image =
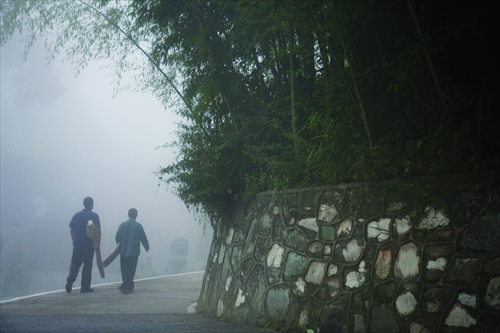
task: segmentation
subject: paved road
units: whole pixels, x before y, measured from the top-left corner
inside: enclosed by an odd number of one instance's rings
[[[78,288],[69,294],[62,290],[6,301],[0,303],[0,329],[1,333],[14,332],[170,332],[231,332],[239,333],[276,332],[266,328],[258,328],[226,323],[219,320],[202,316],[198,314],[188,314],[188,307],[192,306],[198,299],[203,277],[203,272],[199,272],[155,278],[137,280],[134,293],[125,295],[118,291],[119,283],[92,286],[96,290],[92,293],[80,293]]]

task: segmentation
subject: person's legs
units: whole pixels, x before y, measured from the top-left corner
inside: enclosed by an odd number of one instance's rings
[[[139,257],[126,257],[120,256],[120,264],[123,284],[119,288],[120,290],[131,291],[134,289],[134,283],[133,281],[135,274],[138,258]]]
[[[94,251],[93,240],[88,237],[83,247],[83,267],[82,272],[81,291],[85,292],[86,291],[90,291],[91,282],[92,264],[94,255]]]
[[[70,266],[69,275],[67,278],[67,283],[65,289],[69,294],[72,290],[72,285],[76,279],[77,278],[80,267],[83,261],[83,247],[81,246],[74,246],[73,249],[72,257]]]

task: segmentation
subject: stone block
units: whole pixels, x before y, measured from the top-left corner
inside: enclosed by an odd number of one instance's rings
[[[242,246],[233,246],[233,247],[230,258],[230,262],[232,271],[236,274],[239,274],[241,267],[241,256]]]
[[[353,216],[346,216],[341,222],[336,225],[336,230],[337,228],[336,234],[337,238],[344,239],[349,238],[351,235],[352,231],[354,228],[354,220]]]
[[[315,258],[319,259],[323,258],[325,246],[325,244],[319,241],[312,241],[307,247],[306,254],[311,258]]]
[[[318,285],[320,285],[323,280],[324,279],[327,266],[327,262],[317,261],[311,261],[310,265],[308,269],[307,274],[304,281]]]
[[[418,221],[415,226],[416,229],[421,229],[428,230],[437,228],[447,226],[450,222],[446,213],[445,215],[444,209],[440,208],[435,209],[435,208],[431,206],[427,206],[424,211],[424,212]]]
[[[323,306],[320,314],[319,327],[319,332],[343,332],[345,327],[347,328],[349,319],[348,314],[347,307],[349,303],[349,295],[342,295],[335,300]]]
[[[285,241],[285,245],[301,252],[305,251],[307,244],[308,240],[304,233],[302,231],[295,229],[289,231],[286,237]]]
[[[272,224],[273,218],[272,220],[272,215],[265,213],[260,216],[257,222],[255,232],[256,235],[262,237],[267,237],[271,236]]]
[[[371,310],[371,314],[370,316],[371,320],[369,326],[371,332],[399,333],[403,331],[402,327],[394,316],[391,310],[387,306],[383,305],[374,305]]]
[[[254,298],[255,294],[256,291],[260,280],[265,280],[264,277],[264,266],[260,265],[256,265],[248,277],[244,280],[246,283],[244,287],[245,291],[245,298],[250,301]]]
[[[318,220],[323,222],[330,223],[334,221],[338,214],[338,212],[334,204],[329,205],[325,204],[321,204],[319,209],[318,216]]]
[[[258,237],[255,246],[254,252],[254,256],[255,260],[259,262],[263,262],[264,261],[269,250],[269,248],[271,244],[271,239],[268,237],[264,238]]]
[[[280,279],[284,254],[284,248],[278,244],[274,244],[271,248],[267,256],[267,275],[269,283],[272,284],[277,283]]]
[[[287,285],[276,285],[278,286],[271,287],[268,291],[265,298],[265,310],[267,314],[272,319],[281,320],[287,315],[288,311],[292,298],[290,287]]]
[[[491,279],[489,283],[484,301],[488,307],[494,309],[498,311],[500,311],[500,277],[496,277],[496,278]]]
[[[367,328],[366,317],[360,314],[351,314],[351,322],[352,332],[355,333],[363,333],[367,332]]]
[[[357,239],[352,239],[351,241],[346,244],[345,248],[342,249],[342,253],[343,259],[347,262],[354,262],[358,260],[361,256],[363,252],[364,248],[363,244],[359,244]]]
[[[395,261],[394,268],[394,276],[399,279],[406,280],[413,280],[418,277],[420,269],[420,259],[419,248],[415,243],[410,242],[400,247]]]
[[[395,216],[393,229],[394,231],[395,237],[399,240],[407,240],[409,237],[413,226],[410,215],[407,214],[403,215]]]
[[[391,219],[386,217],[385,218],[381,218],[375,221],[368,223],[367,230],[367,239],[373,239],[379,241],[385,241],[389,239],[390,237],[390,227]]]
[[[424,291],[421,301],[421,309],[423,313],[433,316],[440,316],[445,308],[446,308],[452,299],[454,298],[455,292],[453,289],[446,287],[433,287]]]
[[[238,244],[244,241],[245,236],[244,232],[242,228],[239,228],[235,230],[233,238],[233,244]]]
[[[462,292],[464,293],[460,293],[458,297],[458,301],[463,305],[467,306],[474,309],[477,307],[477,303],[476,296],[477,295],[468,293]]]
[[[365,261],[361,261],[358,267],[350,268],[345,270],[345,275],[344,282],[345,286],[348,290],[360,288],[367,280],[367,273],[366,265]]]
[[[319,289],[315,296],[318,299],[322,301],[329,301],[340,295],[341,289],[341,281],[339,277],[334,276],[334,277],[326,277],[322,285]]]
[[[300,215],[300,199],[298,193],[289,193],[284,196],[282,203],[281,216],[286,226],[294,225],[298,219]],[[294,223],[289,224],[293,219]]]
[[[360,186],[356,186],[358,187],[354,187],[346,189],[341,211],[340,215],[343,216],[351,215],[355,215],[359,208],[361,204],[364,189]]]
[[[472,251],[483,251],[493,253],[500,251],[500,212],[490,211],[481,216],[477,216],[471,220],[467,228],[461,232],[456,243],[459,250],[463,252]]]
[[[319,230],[319,227],[317,223],[317,219],[314,217],[309,217],[307,218],[302,218],[298,221],[298,225],[300,229],[304,232],[308,239],[312,239],[316,238],[316,236]]]
[[[459,285],[468,285],[473,284],[476,280],[478,276],[480,263],[479,259],[475,258],[457,258],[454,259],[448,272],[445,278],[446,282],[453,283]]]
[[[455,304],[447,316],[445,321],[445,325],[455,327],[460,327],[467,328],[472,325],[476,325],[477,321],[468,313],[468,311],[459,304]]]
[[[414,294],[410,291],[406,291],[398,296],[395,303],[396,309],[399,315],[403,317],[403,318],[408,316],[414,313],[417,308],[418,303],[416,298]]]
[[[308,264],[308,260],[305,256],[293,251],[290,251],[287,256],[284,269],[283,278],[284,281],[289,282],[293,281],[299,276],[303,274]]]
[[[364,287],[357,291],[351,294],[350,309],[351,312],[355,312],[362,313],[368,315],[369,310],[371,305],[371,297],[373,294],[375,288],[372,283],[367,283]]]
[[[483,265],[483,272],[484,272],[493,276],[499,276],[500,274],[500,257],[496,257],[496,258],[488,260],[485,261]]]
[[[378,285],[375,289],[373,296],[373,301],[379,303],[391,303],[395,295],[396,291],[396,284],[393,282],[388,282],[390,283],[386,283]]]
[[[422,316],[416,316],[411,323],[409,327],[409,333],[427,333],[438,332],[438,328],[440,326],[434,321],[429,319]]]
[[[335,228],[332,226],[321,226],[320,229],[320,239],[324,240],[325,241],[329,241],[331,242],[335,240]]]
[[[378,253],[375,265],[375,275],[378,279],[383,280],[387,279],[389,277],[391,268],[392,256],[391,250],[389,246],[384,246],[386,247],[382,247]]]
[[[423,276],[424,280],[430,283],[435,283],[439,281],[448,267],[453,251],[452,246],[445,244],[441,245],[433,245],[427,246],[424,252],[424,272]]]

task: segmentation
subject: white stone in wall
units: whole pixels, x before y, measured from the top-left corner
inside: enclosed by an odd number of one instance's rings
[[[415,311],[417,305],[417,301],[414,296],[410,291],[406,292],[406,293],[399,296],[396,301],[396,308],[399,314],[405,316],[409,315]]]
[[[308,324],[308,319],[307,310],[302,310],[300,314],[299,315],[298,322],[298,326],[302,328],[306,328]]]
[[[217,315],[218,317],[222,316],[225,310],[223,303],[223,300],[221,299],[219,299],[218,304],[217,311]]]
[[[432,261],[430,260],[427,264],[427,269],[435,269],[443,271],[445,270],[447,263],[447,259],[445,258],[439,258],[434,261]]]
[[[388,239],[389,237],[390,219],[388,218],[383,218],[378,221],[371,222],[368,224],[367,231],[367,237],[370,238],[375,238],[379,241],[383,241]]]
[[[402,279],[409,279],[418,276],[419,270],[420,257],[418,253],[418,248],[415,244],[410,242],[402,246],[401,247],[396,258],[394,268],[394,273],[397,278]]]
[[[230,275],[229,275],[226,280],[225,289],[226,292],[230,290],[229,289],[232,279],[232,276]]]
[[[331,249],[332,249],[330,245],[326,245],[324,248],[324,250],[323,255],[325,256],[329,256],[331,253]]]
[[[305,292],[305,288],[306,284],[304,280],[303,279],[299,277],[295,283],[293,289],[294,294],[299,297],[301,297],[303,296]]]
[[[337,231],[337,236],[340,236],[342,233],[349,234],[352,228],[352,222],[350,217],[347,217],[340,223],[339,228]]]
[[[234,234],[234,228],[231,227],[229,230],[228,235],[226,239],[226,244],[231,244]]]
[[[500,308],[500,277],[496,277],[489,282],[485,299],[485,302],[489,305],[498,309]]]
[[[466,327],[466,328],[472,325],[475,325],[477,322],[474,318],[470,316],[468,312],[458,304],[455,304],[455,305],[451,311],[446,319],[445,324],[448,326],[462,327]]]
[[[472,295],[464,293],[461,293],[458,298],[459,302],[463,305],[468,306],[472,308],[476,308],[476,295]]]
[[[277,244],[274,244],[270,250],[267,257],[267,266],[276,268],[280,268],[281,267],[281,263],[283,259],[284,248]]]
[[[411,222],[410,218],[407,214],[406,216],[400,216],[395,218],[395,223],[396,231],[399,236],[402,236],[408,233],[411,229]]]
[[[357,288],[363,285],[366,280],[365,273],[366,272],[365,267],[365,262],[361,260],[360,265],[358,271],[353,271],[346,275],[346,286],[350,288]]]
[[[304,218],[306,219],[299,220],[298,225],[303,227],[314,231],[317,232],[319,231],[319,228],[317,223],[316,218]]]
[[[318,217],[319,220],[325,222],[332,222],[338,214],[337,210],[336,209],[333,204],[330,206],[323,204],[320,207]]]
[[[342,251],[344,258],[347,262],[353,262],[357,260],[360,256],[362,252],[364,247],[363,246],[359,246],[357,241],[356,239],[352,239],[347,245],[345,249]]]
[[[328,272],[327,270],[328,277],[330,277],[337,274],[338,272],[338,268],[335,264],[331,263],[330,263],[328,267]]]
[[[418,229],[432,229],[441,226],[445,226],[449,224],[449,219],[444,213],[443,209],[437,211],[432,207],[430,206],[426,208],[422,218],[420,220],[416,227]]]
[[[391,264],[391,253],[390,249],[385,251],[380,251],[377,257],[376,262],[376,267],[375,271],[377,276],[381,279],[385,279],[389,276],[390,272]]]
[[[310,265],[307,274],[305,278],[305,281],[316,284],[320,284],[322,281],[325,274],[327,264],[326,262],[313,261]]]
[[[245,302],[245,296],[242,289],[239,289],[238,295],[235,303],[235,306],[238,307]]]

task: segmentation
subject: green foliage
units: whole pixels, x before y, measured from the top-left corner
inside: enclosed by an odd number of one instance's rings
[[[166,103],[172,101],[186,121],[179,126],[177,142],[171,144],[178,149],[178,160],[156,172],[160,180],[172,185],[179,196],[189,207],[202,211],[214,220],[236,202],[243,202],[259,191],[431,174],[486,170],[499,167],[500,129],[497,100],[498,84],[496,79],[498,51],[491,38],[494,27],[493,7],[485,2],[455,1],[451,13],[446,2],[412,1],[423,33],[418,35],[406,1],[222,1],[184,1],[136,0],[131,2],[109,1],[91,1],[92,5],[111,19],[107,21],[78,2],[47,1],[41,2],[2,1],[2,44],[17,30],[28,29],[27,47],[39,35],[56,37],[49,47],[56,54],[65,44],[68,56],[81,69],[90,59],[113,57],[118,80],[123,71],[137,70],[138,89],[151,90]],[[134,45],[130,40],[145,46],[152,60],[158,64],[182,93],[185,104],[176,104],[170,93],[170,86],[154,67],[127,57]],[[437,90],[426,55],[430,55],[441,91]],[[125,38],[109,22],[119,25],[129,37]],[[292,106],[292,81],[295,87]],[[368,134],[374,142],[373,148],[369,143]]]

